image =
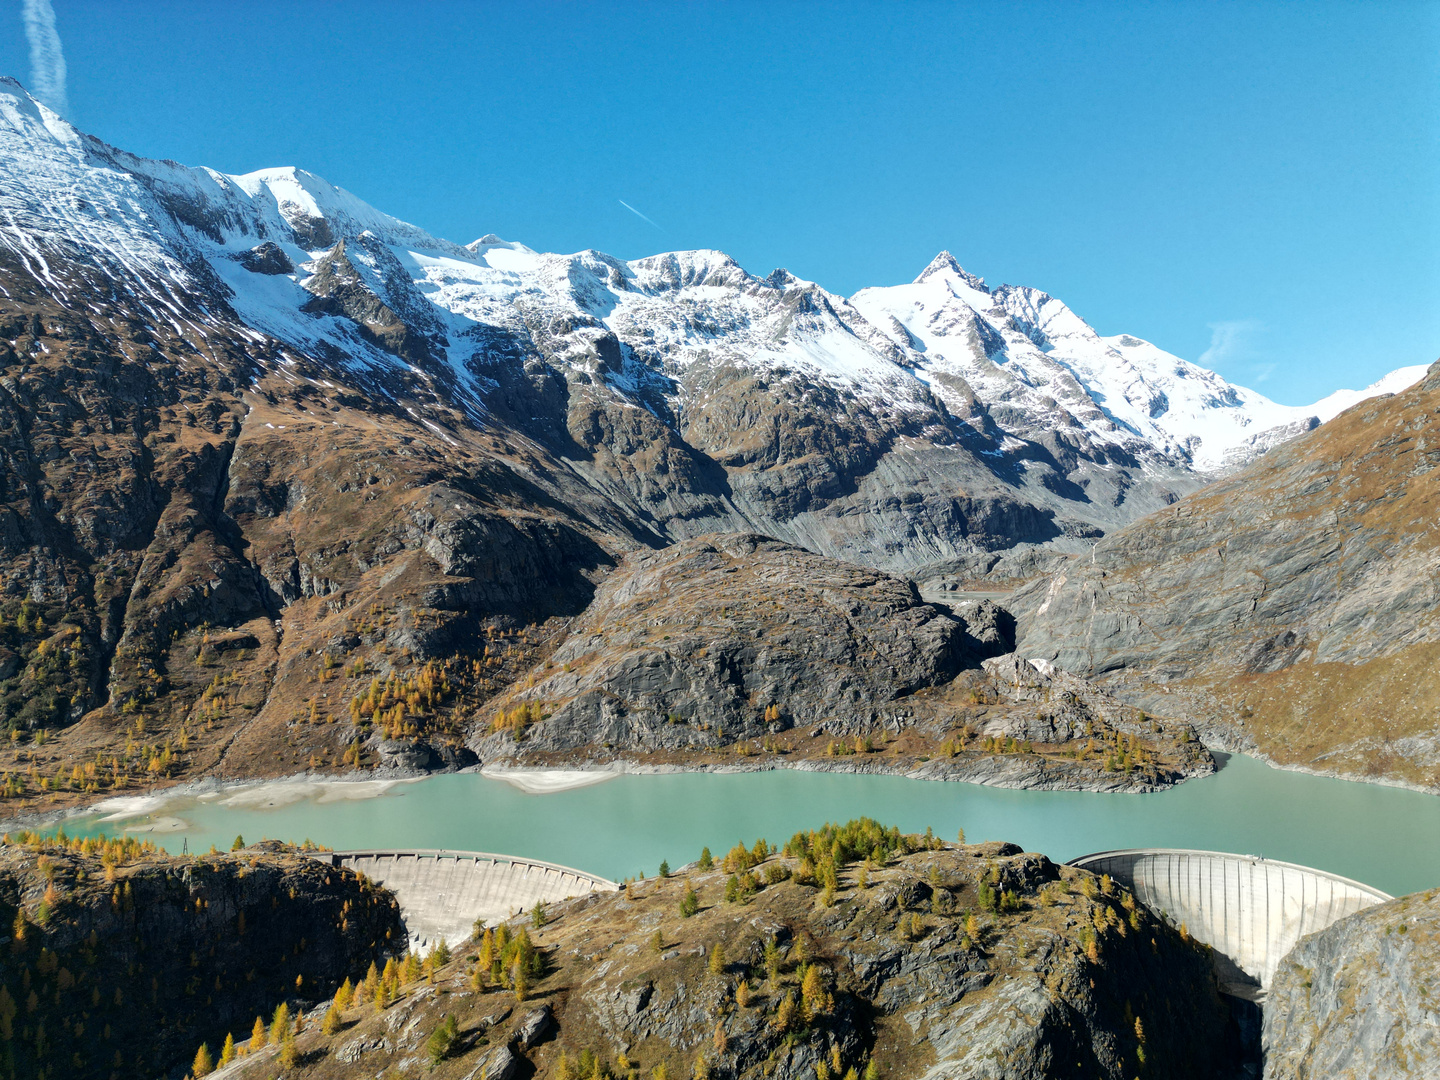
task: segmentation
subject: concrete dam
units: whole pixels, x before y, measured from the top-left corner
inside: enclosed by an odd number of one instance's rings
[[[392,891],[398,900],[413,950],[427,950],[442,939],[456,947],[470,937],[475,921],[498,922],[542,902],[550,903],[592,892],[618,890],[616,883],[582,871],[536,860],[489,853],[434,850],[321,852],[316,858],[333,866],[350,868]]]
[[[1393,898],[1367,885],[1320,870],[1248,855],[1177,849],[1133,849],[1095,853],[1071,861],[1069,865],[1107,875],[1129,888],[1137,899],[1215,950],[1216,964],[1222,987],[1234,995],[1259,1001],[1268,987],[1279,963],[1301,937],[1324,929],[1340,918]]]

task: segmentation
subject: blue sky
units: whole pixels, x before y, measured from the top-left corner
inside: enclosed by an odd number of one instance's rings
[[[910,280],[943,247],[988,281],[1034,285],[1062,298],[1103,333],[1132,332],[1289,404],[1309,402],[1342,385],[1361,386],[1396,367],[1440,358],[1440,3],[989,4],[721,4],[197,3],[52,1],[68,67],[69,118],[80,127],[133,152],[236,172],[289,163],[310,169],[391,213],[462,243],[490,231],[546,251],[596,248],[627,258],[678,248],[719,247],[758,275],[780,265],[838,292]],[[0,71],[31,81],[18,2],[0,25]]]

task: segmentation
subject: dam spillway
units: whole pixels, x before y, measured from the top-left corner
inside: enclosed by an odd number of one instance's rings
[[[538,903],[551,903],[592,892],[618,890],[615,882],[578,870],[537,860],[489,853],[440,850],[356,850],[320,853],[317,858],[334,866],[350,868],[395,893],[413,950],[423,951],[443,940],[455,947],[469,938],[477,918],[491,924],[532,908]]]
[[[1302,937],[1323,929],[1339,919],[1392,897],[1365,884],[1320,870],[1250,855],[1177,849],[1130,849],[1095,853],[1070,861],[1069,865],[1108,875],[1131,890],[1137,899],[1215,950],[1217,969],[1223,989],[1240,996],[1258,998],[1267,990],[1278,964]]]

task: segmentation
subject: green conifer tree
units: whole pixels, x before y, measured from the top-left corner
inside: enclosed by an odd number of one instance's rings
[[[426,1049],[432,1068],[440,1064],[449,1054],[458,1035],[458,1023],[452,1015],[446,1015],[427,1041]]]

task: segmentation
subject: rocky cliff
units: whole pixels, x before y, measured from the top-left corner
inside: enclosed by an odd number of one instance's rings
[[[781,855],[763,847],[739,848],[709,871],[690,866],[670,878],[631,883],[621,892],[572,901],[507,928],[506,939],[525,931],[524,945],[471,942],[458,959],[381,1010],[369,1003],[339,1010],[340,1030],[328,1035],[312,1027],[299,1038],[297,1077],[332,1078],[403,1074],[432,1065],[436,1078],[588,1077],[841,1078],[851,1074],[902,1080],[921,1077],[1048,1078],[1213,1077],[1224,1061],[1227,1017],[1204,952],[1146,911],[1118,886],[1004,844],[958,847],[887,832],[869,824],[795,838]],[[270,1061],[252,1060],[237,1066],[235,1076],[269,1076]],[[447,1016],[455,1022],[449,1036],[432,1037]]]
[[[0,1049],[7,1075],[19,1077],[97,1077],[174,1074],[189,1064],[198,1043],[208,1039],[217,1050],[228,1030],[244,1041],[257,1014],[267,1017],[283,1002],[297,1009],[329,996],[344,977],[361,975],[370,963],[404,947],[404,930],[394,898],[351,872],[331,868],[274,844],[194,858],[168,856],[133,841],[57,841],[28,836],[0,843],[0,910],[11,939],[0,955]]]
[[[1018,617],[1020,654],[1045,658],[1143,707],[1191,718],[1219,741],[1258,749],[1276,761],[1343,775],[1440,787],[1440,737],[1433,715],[1440,644],[1436,583],[1440,578],[1440,548],[1434,526],[1440,501],[1440,451],[1436,416],[1440,409],[1440,366],[1409,390],[1357,404],[1334,420],[1266,454],[1260,461],[1115,534],[1008,600]]]
[[[1150,790],[1214,768],[1189,725],[1150,718],[1074,678],[1015,657],[1009,615],[987,601],[960,618],[945,608],[922,602],[911,582],[752,534],[717,534],[630,556],[600,585],[590,606],[567,626],[547,658],[492,702],[469,743],[486,763],[570,764],[616,759],[642,766],[681,764],[734,768],[784,765],[864,771],[888,771],[1016,786]]]
[[[1273,981],[1264,1010],[1265,1076],[1268,1080],[1297,1080],[1324,1077],[1328,1080],[1403,1080],[1434,1075],[1440,1056],[1440,889],[1406,896],[1350,916],[1301,941],[1284,960]]]

